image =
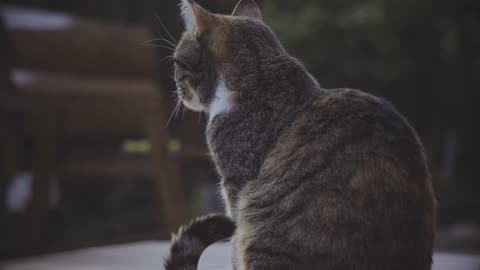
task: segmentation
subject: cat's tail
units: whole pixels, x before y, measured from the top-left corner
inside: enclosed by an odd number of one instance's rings
[[[232,237],[237,225],[227,216],[220,214],[213,214],[194,219],[188,224],[181,227],[177,234],[172,234],[172,237],[170,251],[170,256],[166,259],[165,266],[165,270],[196,270],[201,255],[206,248],[212,244],[218,241]]]

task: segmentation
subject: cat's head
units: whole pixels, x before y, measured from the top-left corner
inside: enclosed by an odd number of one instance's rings
[[[223,85],[223,94],[230,102],[234,102],[235,97],[242,88],[242,83],[253,80],[259,75],[260,61],[272,54],[282,53],[283,50],[272,31],[263,23],[261,13],[254,0],[240,0],[236,7],[231,15],[221,15],[208,12],[192,0],[182,0],[180,7],[185,24],[185,31],[177,46],[174,56],[175,73],[174,78],[177,85],[177,93],[187,107],[196,111],[209,111],[212,103],[216,98],[216,93],[219,85]],[[232,78],[241,78],[236,84]]]

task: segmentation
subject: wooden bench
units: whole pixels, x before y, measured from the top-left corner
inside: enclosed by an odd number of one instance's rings
[[[118,25],[79,18],[66,14],[12,7],[3,7],[0,14],[3,22],[0,26],[0,114],[2,174],[0,180],[0,194],[4,194],[7,179],[11,179],[20,168],[21,137],[29,137],[34,141],[33,164],[33,196],[21,223],[21,239],[18,254],[31,254],[41,250],[45,246],[43,234],[47,225],[46,218],[48,207],[48,179],[53,175],[145,175],[154,177],[159,201],[159,216],[166,232],[173,231],[187,218],[184,189],[179,178],[178,167],[175,157],[168,149],[169,135],[166,130],[167,112],[171,110],[170,103],[166,102],[161,89],[155,79],[155,51],[141,43],[152,38],[146,27],[131,25]],[[94,157],[70,160],[58,155],[65,137],[147,137],[151,145],[151,156],[133,158],[122,154],[100,158]]]

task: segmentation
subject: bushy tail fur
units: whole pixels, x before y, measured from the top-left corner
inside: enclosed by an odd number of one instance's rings
[[[196,270],[201,255],[206,248],[217,241],[229,238],[233,235],[237,225],[227,216],[220,214],[213,214],[194,219],[188,224],[181,227],[177,234],[173,234],[171,242],[170,255],[166,260],[165,265],[165,270]]]

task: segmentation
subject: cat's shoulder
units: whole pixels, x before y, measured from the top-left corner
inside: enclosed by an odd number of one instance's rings
[[[401,115],[394,105],[385,99],[359,90],[349,89],[334,89],[332,90],[326,90],[314,100],[312,108],[308,113],[309,122],[338,123],[335,125],[340,125],[346,130],[364,129],[379,130],[382,132],[388,132],[394,134],[406,134],[409,136],[415,133],[413,129],[406,118]]]
[[[399,115],[394,105],[385,99],[360,90],[345,88],[325,90],[323,94],[318,96],[314,101],[313,106],[334,113],[338,113],[344,115],[350,114],[363,115],[373,115],[371,116],[390,114]]]

